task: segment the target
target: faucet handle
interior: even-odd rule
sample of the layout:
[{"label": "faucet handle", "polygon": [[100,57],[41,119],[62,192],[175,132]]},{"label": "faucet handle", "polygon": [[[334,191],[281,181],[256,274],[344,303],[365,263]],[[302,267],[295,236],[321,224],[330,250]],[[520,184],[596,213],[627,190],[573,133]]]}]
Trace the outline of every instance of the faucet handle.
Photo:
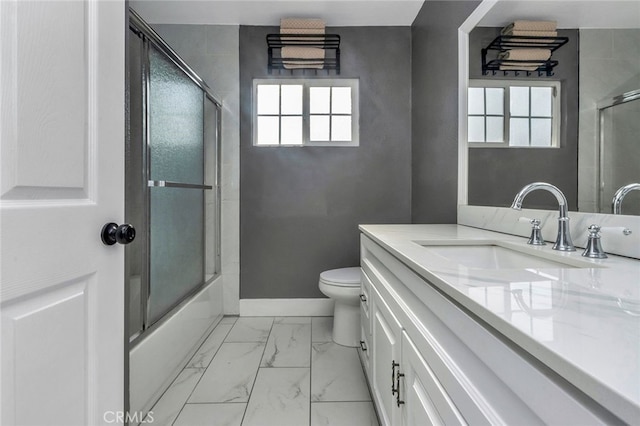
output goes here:
[{"label": "faucet handle", "polygon": [[538,219],[533,219],[525,217],[520,217],[517,221],[523,222],[527,222],[532,225],[531,234],[527,244],[532,245],[547,245],[541,235],[541,229],[540,225],[541,221]]},{"label": "faucet handle", "polygon": [[606,258],[608,257],[602,248],[601,241],[600,232],[602,228],[599,226],[594,224],[588,227],[589,234],[586,248],[582,254],[583,257],[586,257],[600,259]]},{"label": "faucet handle", "polygon": [[626,236],[632,234],[632,230],[628,228],[624,227],[600,227],[600,232],[605,233],[610,233],[608,232],[615,233],[621,233]]}]

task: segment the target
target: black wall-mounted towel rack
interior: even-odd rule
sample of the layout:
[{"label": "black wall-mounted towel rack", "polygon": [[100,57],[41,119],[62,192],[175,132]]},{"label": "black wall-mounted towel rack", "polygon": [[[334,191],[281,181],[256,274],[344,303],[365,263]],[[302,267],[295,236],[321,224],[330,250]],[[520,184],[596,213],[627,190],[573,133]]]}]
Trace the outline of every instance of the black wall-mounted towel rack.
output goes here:
[{"label": "black wall-mounted towel rack", "polygon": [[[487,54],[489,50],[501,52],[505,52],[512,49],[547,49],[553,52],[568,42],[568,37],[534,36],[508,36],[502,35],[495,38],[487,47],[482,49],[482,69],[483,75],[488,75],[490,71],[494,75],[498,72],[504,72],[506,76],[508,72],[514,72],[516,76],[524,72],[528,76],[536,73],[540,76],[544,75],[549,76],[553,76],[553,68],[558,65],[558,61],[550,59],[544,60],[531,60],[495,59],[487,60]],[[535,70],[527,69],[524,64],[528,65],[533,64],[538,66]],[[501,69],[506,65],[509,69]],[[521,65],[522,69],[518,69]]]},{"label": "black wall-mounted towel rack", "polygon": [[[273,70],[288,70],[293,71],[297,69],[335,70],[337,74],[340,74],[340,36],[336,34],[268,34],[266,38],[268,49],[268,71],[270,75]],[[308,58],[282,57],[282,47],[305,47],[322,49],[325,51],[324,58]],[[287,68],[286,64],[295,63],[296,68]],[[308,69],[303,65],[309,64]],[[321,68],[316,64],[321,63]]]}]

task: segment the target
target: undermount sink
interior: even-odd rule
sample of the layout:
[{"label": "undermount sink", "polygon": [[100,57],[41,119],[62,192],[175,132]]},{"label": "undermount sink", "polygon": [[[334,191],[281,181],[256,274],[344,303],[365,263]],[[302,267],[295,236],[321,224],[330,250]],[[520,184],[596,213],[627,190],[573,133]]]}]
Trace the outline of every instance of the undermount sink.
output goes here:
[{"label": "undermount sink", "polygon": [[436,245],[419,243],[428,251],[447,260],[469,268],[486,269],[510,269],[569,268],[580,267],[560,261],[555,261],[493,244],[453,245]]}]

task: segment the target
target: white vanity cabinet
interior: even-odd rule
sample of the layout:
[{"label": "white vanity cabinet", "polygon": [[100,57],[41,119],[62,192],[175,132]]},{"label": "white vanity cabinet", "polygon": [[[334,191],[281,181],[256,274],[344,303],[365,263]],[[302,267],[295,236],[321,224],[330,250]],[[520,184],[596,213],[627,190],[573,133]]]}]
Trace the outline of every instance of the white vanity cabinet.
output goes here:
[{"label": "white vanity cabinet", "polygon": [[[381,425],[408,426],[470,424],[476,425],[525,424],[586,425],[620,423],[620,420],[559,376],[445,295],[363,233],[361,240],[361,260],[363,284],[368,293],[368,313],[363,315],[363,321],[371,321],[363,326],[363,339],[370,342],[365,369]],[[365,333],[370,326],[370,334]]]}]

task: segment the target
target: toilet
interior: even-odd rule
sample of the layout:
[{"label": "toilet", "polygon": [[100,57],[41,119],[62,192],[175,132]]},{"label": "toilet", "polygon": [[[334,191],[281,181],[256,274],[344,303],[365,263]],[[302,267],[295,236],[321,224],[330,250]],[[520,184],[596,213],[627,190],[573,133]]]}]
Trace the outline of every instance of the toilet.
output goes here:
[{"label": "toilet", "polygon": [[322,293],[335,301],[334,311],[333,334],[333,341],[340,345],[352,347],[358,346],[360,338],[360,305],[359,301],[361,277],[360,276],[360,267],[350,267],[325,271],[320,274],[319,284],[319,288]]}]

